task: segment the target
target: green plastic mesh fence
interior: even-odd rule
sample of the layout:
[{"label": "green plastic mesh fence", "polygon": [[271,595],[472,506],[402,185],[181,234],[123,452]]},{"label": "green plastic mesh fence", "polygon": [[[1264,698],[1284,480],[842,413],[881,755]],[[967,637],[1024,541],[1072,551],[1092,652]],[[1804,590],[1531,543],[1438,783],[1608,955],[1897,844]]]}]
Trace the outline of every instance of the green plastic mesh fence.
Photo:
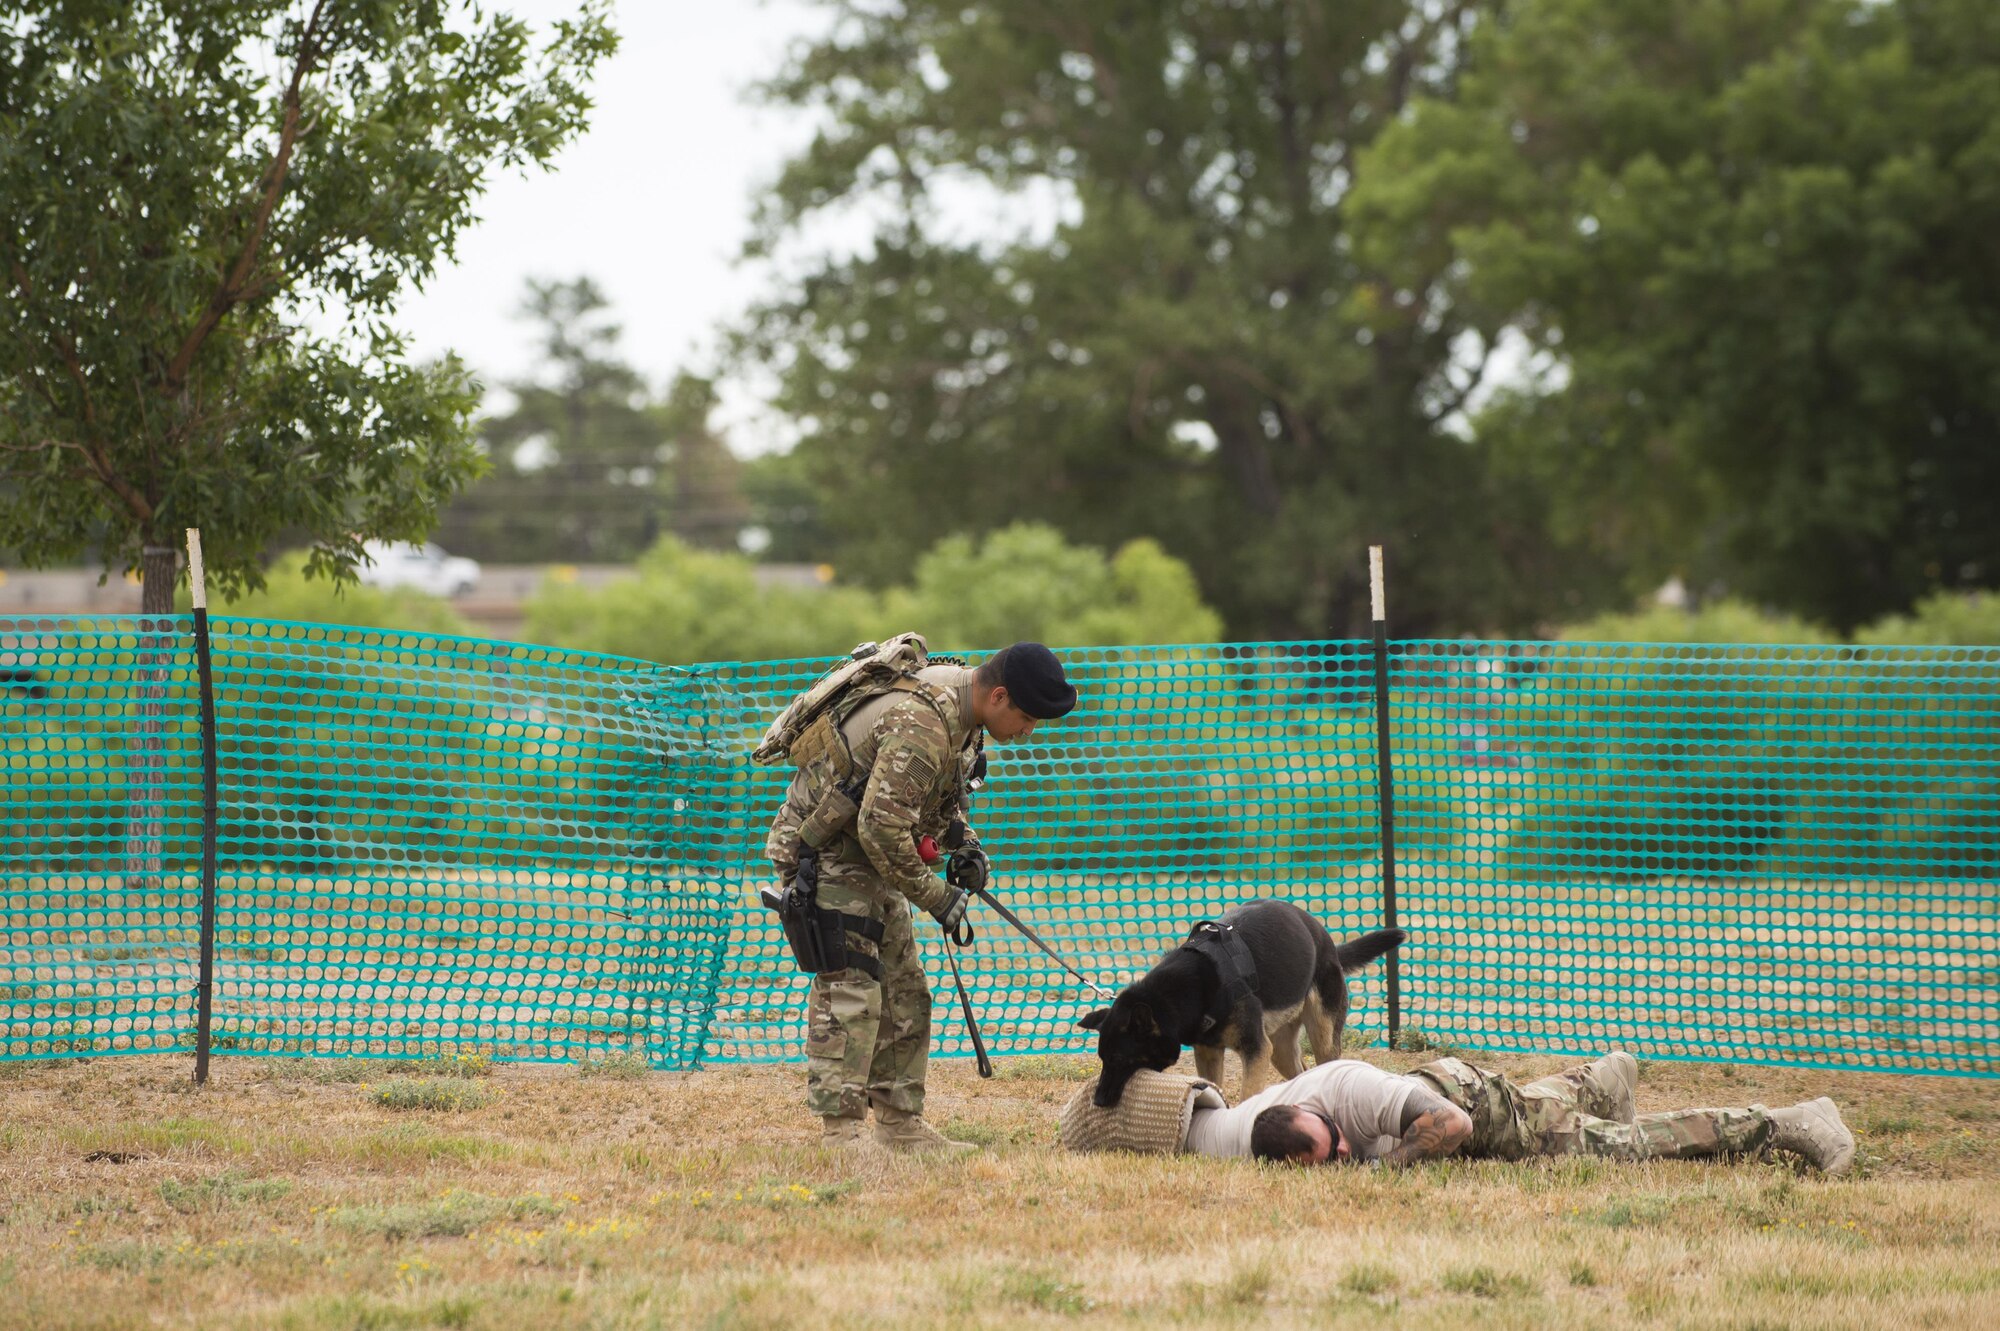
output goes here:
[{"label": "green plastic mesh fence", "polygon": [[2000,1074],[2000,649],[1404,642],[1393,648],[1399,901],[1413,940],[1403,949],[1405,1021],[1441,1041],[1487,1050],[1593,1050],[1617,1044],[1653,1056],[1778,1062],[1814,1066]]},{"label": "green plastic mesh fence", "polygon": [[[1587,1053],[1619,1045],[1653,1056],[2000,1075],[2000,651],[1403,642],[1390,656],[1401,923],[1413,933],[1402,953],[1403,1020],[1409,1040],[1479,1049]],[[1023,746],[991,749],[995,774],[975,813],[1003,894],[1086,972],[1114,985],[1134,978],[1199,920],[1257,896],[1285,897],[1317,913],[1338,936],[1378,925],[1381,906],[1372,656],[1363,643],[1066,651],[1083,703]],[[797,1057],[802,989],[771,920],[747,895],[769,872],[758,851],[786,775],[746,768],[713,772],[747,792],[712,803],[749,814],[717,825],[722,880],[743,879],[736,942],[721,984],[712,1058]],[[1094,1004],[1045,959],[976,906],[983,936],[966,970],[995,1052],[1084,1051],[1091,1043],[1073,1021]],[[772,713],[826,662],[710,667],[712,717],[739,756]],[[1354,1031],[1382,1026],[1380,973],[1361,976]],[[939,1052],[968,1048],[954,1010],[938,1004]],[[920,922],[934,982],[943,983],[935,930]]]},{"label": "green plastic mesh fence", "polygon": [[[991,774],[972,814],[993,861],[992,889],[1082,972],[1113,988],[1143,973],[1195,923],[1246,899],[1280,896],[1315,912],[1337,935],[1363,931],[1379,920],[1371,648],[1354,643],[1289,643],[1189,647],[1072,649],[1061,653],[1081,700],[1072,715],[1039,729],[1030,743],[988,746]],[[762,842],[791,772],[749,768],[743,758],[777,710],[828,666],[824,659],[704,668],[713,723],[734,762],[713,772],[733,790],[710,804],[732,811],[715,829],[718,877],[735,884],[736,937],[720,985],[710,1058],[720,1061],[800,1057],[805,985],[756,889],[772,877]],[[977,904],[971,917],[979,939],[963,968],[987,1042],[994,1053],[1071,1052],[1090,1047],[1074,1022],[1097,1002],[1029,943]],[[971,1051],[956,1006],[937,1004],[934,1051],[946,1055]],[[949,985],[938,929],[924,918],[917,932],[930,974]],[[1361,1009],[1352,1029],[1380,1026],[1380,1013]]]},{"label": "green plastic mesh fence", "polygon": [[[675,696],[686,676],[654,666],[516,644],[267,621],[211,620],[220,784],[214,1034],[216,1053],[405,1055],[474,1048],[507,1058],[559,1059],[628,1051],[670,1068],[699,1061],[728,922],[718,885],[690,869],[684,839],[692,802],[674,784],[693,745],[674,726],[696,710]],[[35,678],[16,682],[6,702],[9,845],[1,868],[10,918],[8,1055],[189,1047],[198,898],[199,754],[190,621],[181,617],[151,650],[130,621],[43,621],[8,628]],[[119,1004],[139,992],[153,995],[141,1027]]]},{"label": "green plastic mesh fence", "polygon": [[[1398,642],[1391,653],[1404,1018],[1407,1033],[1474,1049],[1591,1052],[1616,1043],[1650,1056],[2000,1075],[2000,649],[1875,649]],[[804,987],[755,891],[768,877],[761,842],[788,773],[750,767],[746,753],[776,710],[829,663],[823,660],[667,668],[514,644],[242,620],[213,622],[222,789],[216,1017],[218,1051],[393,1055],[466,1048],[550,1060],[628,1049],[661,1066],[798,1056]],[[995,889],[1084,971],[1113,986],[1141,974],[1195,922],[1256,896],[1293,899],[1345,936],[1381,921],[1372,652],[1366,643],[1290,643],[1065,651],[1083,703],[1023,745],[998,746],[974,817],[994,857]],[[198,908],[199,760],[189,621],[68,618],[0,621],[5,843],[0,845],[0,1021],[6,1057],[189,1048]],[[995,1053],[1088,1050],[1074,1020],[1095,1001],[982,907],[966,975]],[[1360,976],[1353,1031],[1382,1029],[1381,974]],[[968,1050],[953,1005],[937,1004],[938,1053]],[[919,921],[934,981],[945,980],[936,929]]]},{"label": "green plastic mesh fence", "polygon": [[0,952],[0,1058],[27,1058],[114,1052],[155,1052],[192,1049],[199,896],[190,865],[198,865],[201,799],[194,650],[187,619],[79,616],[75,618],[0,618],[0,920],[4,920],[4,952]]}]

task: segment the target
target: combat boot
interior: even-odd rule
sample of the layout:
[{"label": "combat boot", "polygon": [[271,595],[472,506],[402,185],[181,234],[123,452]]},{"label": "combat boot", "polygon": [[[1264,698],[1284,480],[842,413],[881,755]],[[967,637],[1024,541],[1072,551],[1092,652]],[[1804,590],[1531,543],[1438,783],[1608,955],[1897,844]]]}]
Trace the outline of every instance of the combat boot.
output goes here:
[{"label": "combat boot", "polygon": [[866,1119],[858,1117],[840,1117],[830,1116],[823,1119],[824,1128],[821,1144],[825,1149],[841,1151],[859,1156],[872,1156],[881,1154],[881,1146],[866,1132]]},{"label": "combat boot", "polygon": [[1835,1104],[1830,1098],[1822,1097],[1786,1108],[1764,1111],[1773,1128],[1768,1143],[1771,1148],[1798,1154],[1827,1175],[1839,1175],[1851,1168],[1856,1146],[1853,1136],[1842,1120]]},{"label": "combat boot", "polygon": [[973,1143],[958,1141],[948,1138],[924,1121],[920,1116],[902,1111],[877,1107],[873,1141],[881,1146],[898,1153],[922,1153],[940,1151],[959,1153],[975,1151],[979,1148]]},{"label": "combat boot", "polygon": [[1586,1111],[1604,1119],[1631,1124],[1636,1118],[1636,1089],[1639,1073],[1637,1060],[1627,1051],[1615,1050],[1587,1066],[1584,1080],[1593,1092],[1585,1106]]}]

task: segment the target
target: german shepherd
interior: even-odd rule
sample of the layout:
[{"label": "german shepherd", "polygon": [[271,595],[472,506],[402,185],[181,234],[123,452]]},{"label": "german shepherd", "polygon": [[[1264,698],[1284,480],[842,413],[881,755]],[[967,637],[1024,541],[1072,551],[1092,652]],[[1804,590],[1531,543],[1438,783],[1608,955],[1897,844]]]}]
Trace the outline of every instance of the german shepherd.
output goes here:
[{"label": "german shepherd", "polygon": [[1219,919],[1247,948],[1255,969],[1254,986],[1230,998],[1228,980],[1210,953],[1186,944],[1177,948],[1104,1007],[1081,1018],[1079,1026],[1099,1033],[1098,1052],[1103,1068],[1093,1100],[1101,1108],[1116,1106],[1131,1075],[1142,1067],[1164,1072],[1179,1060],[1183,1046],[1194,1047],[1197,1075],[1221,1087],[1226,1049],[1235,1049],[1244,1065],[1239,1100],[1303,1071],[1298,1042],[1303,1026],[1318,1062],[1338,1058],[1350,1003],[1346,977],[1405,941],[1401,929],[1379,930],[1338,946],[1314,917],[1287,902],[1263,899],[1234,908]]}]

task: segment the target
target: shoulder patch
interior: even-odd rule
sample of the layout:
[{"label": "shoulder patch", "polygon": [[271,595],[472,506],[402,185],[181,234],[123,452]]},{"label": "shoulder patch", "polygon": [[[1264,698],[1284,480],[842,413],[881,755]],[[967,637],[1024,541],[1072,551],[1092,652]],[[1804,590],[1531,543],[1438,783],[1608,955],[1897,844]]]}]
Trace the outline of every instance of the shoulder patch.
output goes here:
[{"label": "shoulder patch", "polygon": [[935,784],[937,773],[937,768],[926,755],[910,751],[907,755],[907,769],[912,779],[922,787],[927,789]]}]

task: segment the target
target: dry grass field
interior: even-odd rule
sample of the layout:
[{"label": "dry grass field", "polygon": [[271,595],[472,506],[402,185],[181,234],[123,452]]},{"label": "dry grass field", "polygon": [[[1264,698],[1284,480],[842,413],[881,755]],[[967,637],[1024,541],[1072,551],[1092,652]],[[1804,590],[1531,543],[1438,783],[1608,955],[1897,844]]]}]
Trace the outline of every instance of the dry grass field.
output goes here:
[{"label": "dry grass field", "polygon": [[[211,1088],[191,1089],[187,1058],[146,1057],[0,1066],[0,1323],[10,1327],[526,1328],[1153,1325],[1456,1327],[1995,1327],[2000,1318],[2000,1083],[1724,1066],[1646,1064],[1640,1108],[1836,1095],[1864,1142],[1856,1176],[1829,1181],[1777,1164],[1442,1163],[1406,1173],[1276,1169],[1243,1162],[1065,1155],[1054,1147],[1054,1113],[1093,1067],[1087,1059],[1010,1059],[987,1084],[956,1060],[933,1072],[933,1118],[987,1148],[967,1160],[854,1163],[821,1154],[799,1102],[800,1069],[768,1066],[661,1075],[615,1060],[581,1068],[494,1065],[463,1057],[419,1066],[221,1059]],[[1492,1058],[1527,1075],[1556,1066],[1550,1059]],[[1401,1068],[1427,1056],[1371,1050],[1365,1056]]]}]

